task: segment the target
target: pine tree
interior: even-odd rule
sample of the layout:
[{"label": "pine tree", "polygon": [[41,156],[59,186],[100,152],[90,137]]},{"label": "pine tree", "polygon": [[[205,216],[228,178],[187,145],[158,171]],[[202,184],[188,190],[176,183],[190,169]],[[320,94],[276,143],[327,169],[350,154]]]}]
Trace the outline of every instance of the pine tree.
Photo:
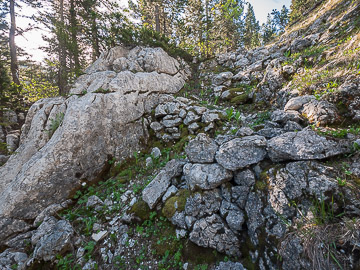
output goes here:
[{"label": "pine tree", "polygon": [[260,33],[259,35],[260,27],[258,22],[256,19],[252,5],[249,2],[247,12],[245,17],[244,34],[244,46],[247,48],[253,48],[260,45],[260,37],[259,39]]},{"label": "pine tree", "polygon": [[265,44],[272,40],[276,34],[277,32],[276,26],[273,19],[269,13],[267,16],[267,20],[265,24],[263,24],[262,29],[262,39],[264,44]]}]

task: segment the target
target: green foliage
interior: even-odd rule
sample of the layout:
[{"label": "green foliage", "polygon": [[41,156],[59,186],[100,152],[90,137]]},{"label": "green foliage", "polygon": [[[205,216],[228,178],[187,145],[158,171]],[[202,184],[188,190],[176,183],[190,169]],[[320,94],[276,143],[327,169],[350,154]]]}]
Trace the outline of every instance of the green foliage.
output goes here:
[{"label": "green foliage", "polygon": [[62,124],[65,114],[61,112],[61,113],[56,114],[55,119],[51,119],[49,130],[47,130],[49,137],[53,137],[52,136],[61,124]]},{"label": "green foliage", "polygon": [[336,214],[334,205],[335,205],[334,199],[332,196],[330,202],[325,200],[321,195],[320,199],[315,198],[313,201],[313,205],[311,209],[312,212],[314,216],[314,220],[317,225],[330,224],[328,223],[334,222],[337,218],[341,217],[344,213]]},{"label": "green foliage", "polygon": [[257,114],[256,120],[250,125],[251,128],[255,127],[255,126],[263,124],[265,121],[270,120],[271,112],[267,111],[263,112],[261,112]]},{"label": "green foliage", "polygon": [[57,255],[56,257],[58,261],[57,265],[56,263],[56,268],[59,270],[76,270],[81,269],[81,266],[77,264],[75,266],[74,261],[73,254],[68,254],[64,257],[60,255]]}]

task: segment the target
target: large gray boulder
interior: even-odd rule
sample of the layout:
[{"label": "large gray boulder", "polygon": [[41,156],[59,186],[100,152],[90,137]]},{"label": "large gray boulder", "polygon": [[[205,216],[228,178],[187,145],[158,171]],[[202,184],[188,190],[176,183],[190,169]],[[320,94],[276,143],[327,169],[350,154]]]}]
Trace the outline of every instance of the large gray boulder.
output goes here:
[{"label": "large gray boulder", "polygon": [[175,159],[168,162],[163,170],[161,170],[159,174],[151,181],[147,187],[143,190],[142,195],[143,200],[147,203],[151,210],[154,207],[158,201],[159,202],[161,198],[166,192],[171,183],[171,179],[181,175],[183,166],[184,166],[184,162]]},{"label": "large gray boulder", "polygon": [[327,138],[319,135],[314,131],[308,128],[297,132],[289,132],[273,138],[268,141],[267,148],[270,159],[274,162],[279,162],[289,160],[304,160],[323,159],[350,152],[350,145],[348,141],[344,140],[343,141],[333,140]]},{"label": "large gray boulder", "polygon": [[218,146],[213,139],[209,138],[209,137],[202,133],[199,133],[195,139],[190,141],[188,145],[186,146],[185,151],[190,161],[196,163],[210,163],[214,162],[215,156],[215,154],[218,148]]},{"label": "large gray boulder", "polygon": [[212,164],[194,164],[188,163],[183,167],[183,172],[189,189],[192,190],[199,188],[203,190],[207,190],[215,188],[219,186],[223,183],[232,180],[233,174],[231,171],[224,168],[220,165],[216,163]]},{"label": "large gray boulder", "polygon": [[201,219],[195,222],[192,232],[190,234],[190,240],[196,244],[203,247],[207,247],[215,249],[220,252],[232,256],[240,256],[240,243],[238,239],[232,231],[228,228],[226,226],[223,220],[218,215],[214,214],[214,215]]},{"label": "large gray boulder", "polygon": [[[40,100],[31,107],[27,116],[20,139],[20,145],[16,152],[0,169],[0,242],[6,238],[29,227],[28,220],[34,220],[40,212],[50,205],[64,201],[77,189],[84,183],[93,181],[107,168],[109,159],[115,158],[120,161],[132,156],[134,152],[143,149],[147,141],[148,133],[146,123],[143,119],[146,113],[150,113],[161,101],[163,94],[173,93],[181,89],[185,82],[186,76],[185,71],[180,69],[180,63],[171,57],[165,56],[165,52],[159,49],[139,48],[129,51],[119,46],[111,50],[87,70],[83,78],[79,79],[70,93],[75,94],[88,92],[89,84],[86,77],[103,78],[102,72],[112,72],[112,62],[121,57],[136,58],[142,59],[141,65],[146,72],[130,74],[126,71],[119,72],[108,85],[109,89],[98,89],[92,88],[90,92],[84,95],[74,95]],[[152,53],[163,57],[146,57]],[[167,64],[166,59],[172,62]],[[119,80],[121,72],[123,77]]]},{"label": "large gray boulder", "polygon": [[252,164],[257,163],[265,158],[266,154],[266,140],[264,137],[255,135],[256,136],[249,136],[241,138],[237,138],[229,141],[221,145],[215,156],[217,162],[225,168],[234,171],[244,168]]}]

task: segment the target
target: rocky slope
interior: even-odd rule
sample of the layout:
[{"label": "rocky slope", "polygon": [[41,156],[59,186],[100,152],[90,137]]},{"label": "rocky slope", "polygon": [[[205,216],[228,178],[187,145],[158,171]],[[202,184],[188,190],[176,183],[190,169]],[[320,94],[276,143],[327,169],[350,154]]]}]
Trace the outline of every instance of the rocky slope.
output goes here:
[{"label": "rocky slope", "polygon": [[249,51],[241,49],[201,63],[191,73],[188,65],[181,60],[170,57],[162,49],[117,47],[102,55],[77,81],[71,91],[71,96],[42,100],[32,105],[22,129],[19,148],[0,169],[0,269],[341,269],[360,269],[360,129],[359,125],[360,69],[360,3],[353,1],[326,1],[311,13],[307,19],[292,27],[273,44]]}]

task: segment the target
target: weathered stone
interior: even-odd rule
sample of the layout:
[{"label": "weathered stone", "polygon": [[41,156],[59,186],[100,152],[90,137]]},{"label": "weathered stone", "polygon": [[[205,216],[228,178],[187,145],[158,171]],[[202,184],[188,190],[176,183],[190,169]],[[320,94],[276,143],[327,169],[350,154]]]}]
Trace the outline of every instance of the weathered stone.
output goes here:
[{"label": "weathered stone", "polygon": [[220,264],[213,269],[215,270],[246,270],[241,263],[237,262],[234,262],[228,261],[226,262],[220,262]]},{"label": "weathered stone", "polygon": [[177,193],[178,189],[175,187],[177,186],[171,185],[167,190],[165,194],[163,195],[162,200],[164,202],[169,198]]},{"label": "weathered stone", "polygon": [[158,132],[162,130],[163,128],[163,126],[158,122],[153,122],[150,124],[150,128],[156,132]]},{"label": "weathered stone", "polygon": [[7,134],[6,139],[6,141],[7,151],[11,153],[15,151],[18,147],[19,142],[19,138],[18,134]]},{"label": "weathered stone", "polygon": [[151,152],[151,156],[156,159],[157,157],[158,159],[161,155],[161,152],[159,148],[158,147],[154,147]]},{"label": "weathered stone", "polygon": [[49,232],[44,233],[44,234],[37,243],[34,250],[33,257],[40,260],[49,261],[53,260],[57,254],[61,254],[71,248],[71,239],[74,233],[74,231],[71,225],[68,221],[64,220],[59,220]]},{"label": "weathered stone", "polygon": [[242,137],[246,136],[250,136],[254,134],[254,132],[251,128],[247,127],[242,127],[236,132],[236,136]]},{"label": "weathered stone", "polygon": [[86,207],[92,207],[101,206],[105,203],[102,200],[95,195],[93,195],[89,197],[86,204]]},{"label": "weathered stone", "polygon": [[299,123],[302,121],[302,118],[299,112],[294,110],[289,110],[285,111],[281,110],[276,110],[272,112],[271,117],[271,121],[276,122],[280,124],[284,124],[288,121],[293,121]]},{"label": "weathered stone", "polygon": [[294,132],[299,131],[303,129],[301,125],[296,122],[292,121],[288,120],[290,121],[287,121],[284,127],[284,131],[289,132],[296,131]]},{"label": "weathered stone", "polygon": [[241,254],[239,249],[240,245],[239,241],[235,235],[232,231],[228,229],[222,220],[218,215],[214,214],[214,215],[196,221],[190,234],[190,240],[196,244],[203,247],[207,247],[215,249],[220,252],[232,256],[240,256]]},{"label": "weathered stone", "polygon": [[[188,198],[185,205],[185,212],[188,217],[194,217],[198,219],[208,215],[211,215],[219,211],[221,204],[222,199],[220,193],[218,189],[213,190],[205,191],[201,193],[196,193]],[[191,218],[187,218],[190,223],[194,220]]]},{"label": "weathered stone", "polygon": [[184,119],[184,123],[185,125],[189,125],[194,122],[199,121],[201,118],[202,117],[196,114],[192,111],[189,111],[187,114],[186,118]]},{"label": "weathered stone", "polygon": [[214,162],[215,154],[218,149],[218,146],[215,142],[215,141],[211,139],[206,135],[202,133],[199,133],[195,139],[190,141],[188,145],[186,146],[185,151],[190,161],[196,163],[210,163]]},{"label": "weathered stone", "polygon": [[202,122],[205,123],[211,123],[215,121],[220,120],[219,114],[218,113],[209,111],[210,112],[205,112],[202,116]]},{"label": "weathered stone", "polygon": [[217,74],[217,75],[213,77],[212,81],[214,85],[220,85],[229,80],[233,77],[233,73],[229,72],[223,72],[219,74]]},{"label": "weathered stone", "polygon": [[319,100],[311,100],[310,102],[306,103],[301,111],[302,114],[308,119],[310,123],[314,123],[319,126],[321,125],[325,125],[330,124],[337,122],[340,118],[338,114],[338,111],[334,104],[332,104],[325,100],[317,101]]},{"label": "weathered stone", "polygon": [[176,213],[172,216],[171,220],[172,224],[180,228],[184,229],[188,228],[186,227],[185,218],[185,212],[183,211],[181,212],[174,212]]},{"label": "weathered stone", "polygon": [[233,176],[232,172],[224,168],[218,164],[193,164],[189,163],[184,166],[183,172],[188,186],[191,190],[198,188],[205,190],[211,189],[215,188],[219,186],[223,183],[229,181]]},{"label": "weathered stone", "polygon": [[254,174],[251,170],[247,169],[246,170],[240,171],[236,173],[235,173],[234,177],[235,183],[242,186],[246,186],[250,187],[254,185],[255,183],[255,178]]},{"label": "weathered stone", "polygon": [[278,162],[288,160],[299,160],[322,159],[350,152],[349,142],[345,141],[337,141],[325,138],[310,129],[304,129],[298,132],[289,132],[271,139],[268,141],[267,148],[269,156],[273,162]]},{"label": "weathered stone", "polygon": [[3,115],[3,120],[6,122],[10,124],[16,124],[18,122],[18,118],[16,112],[11,110],[4,110]]},{"label": "weathered stone", "polygon": [[166,165],[164,169],[160,171],[160,173],[151,181],[147,187],[143,190],[142,195],[143,200],[147,203],[151,210],[166,192],[171,183],[171,178],[181,175],[182,170],[184,162],[177,160],[170,160]]},{"label": "weathered stone", "polygon": [[255,135],[256,136],[249,136],[241,138],[237,138],[227,142],[221,145],[215,156],[217,162],[225,168],[233,171],[249,166],[249,165],[257,163],[265,158],[266,152],[266,140],[264,137]]},{"label": "weathered stone", "polygon": [[48,216],[50,216],[54,215],[58,212],[68,207],[72,202],[73,201],[69,199],[59,204],[53,204],[45,208],[36,218],[33,224],[34,226],[38,226],[38,224],[42,223],[44,219]]},{"label": "weathered stone", "polygon": [[261,198],[258,193],[252,192],[249,195],[245,208],[248,219],[247,222],[248,232],[251,240],[253,244],[257,245],[259,244],[258,237],[259,228],[264,225],[265,218],[262,214],[262,210],[263,206],[261,199]]},{"label": "weathered stone", "polygon": [[278,136],[284,133],[284,130],[281,128],[264,128],[255,133],[257,134],[257,135],[265,137],[266,139],[270,139],[274,137]]},{"label": "weathered stone", "polygon": [[166,126],[164,127],[169,128],[179,126],[182,122],[182,118],[175,116],[168,115],[166,116],[165,116],[161,122],[163,126]]},{"label": "weathered stone", "polygon": [[303,106],[304,105],[314,99],[316,98],[314,96],[306,95],[304,96],[300,96],[293,98],[290,99],[286,104],[284,108],[284,111],[294,110],[296,111],[300,110]]},{"label": "weathered stone", "polygon": [[27,261],[28,257],[27,253],[19,252],[15,251],[11,249],[6,249],[4,252],[0,253],[0,269],[7,270],[13,270],[15,265],[17,267],[14,269],[24,269],[25,262]]},{"label": "weathered stone", "polygon": [[[9,224],[17,224],[17,219],[34,220],[38,214],[49,205],[66,200],[75,190],[79,189],[84,181],[93,181],[103,170],[108,162],[108,157],[115,157],[117,161],[121,161],[133,155],[134,151],[142,150],[148,138],[148,132],[146,124],[142,118],[146,110],[150,111],[160,103],[170,99],[161,95],[182,89],[185,81],[184,73],[180,72],[176,67],[177,60],[169,58],[171,63],[164,63],[154,54],[159,53],[165,57],[162,49],[149,49],[139,48],[133,51],[132,57],[145,71],[152,70],[151,73],[141,72],[121,71],[109,84],[109,89],[117,92],[111,93],[90,93],[80,96],[60,97],[40,100],[31,107],[22,130],[21,139],[21,144],[17,150],[17,154],[12,156],[0,170],[0,219],[7,219],[1,222],[0,231],[7,235],[15,229]],[[100,71],[110,70],[115,59],[123,57],[130,59],[129,51],[120,47],[103,54],[97,63],[86,71],[89,76]],[[52,130],[54,118],[63,114],[63,119],[58,128]],[[5,224],[10,227],[5,229]]]}]

